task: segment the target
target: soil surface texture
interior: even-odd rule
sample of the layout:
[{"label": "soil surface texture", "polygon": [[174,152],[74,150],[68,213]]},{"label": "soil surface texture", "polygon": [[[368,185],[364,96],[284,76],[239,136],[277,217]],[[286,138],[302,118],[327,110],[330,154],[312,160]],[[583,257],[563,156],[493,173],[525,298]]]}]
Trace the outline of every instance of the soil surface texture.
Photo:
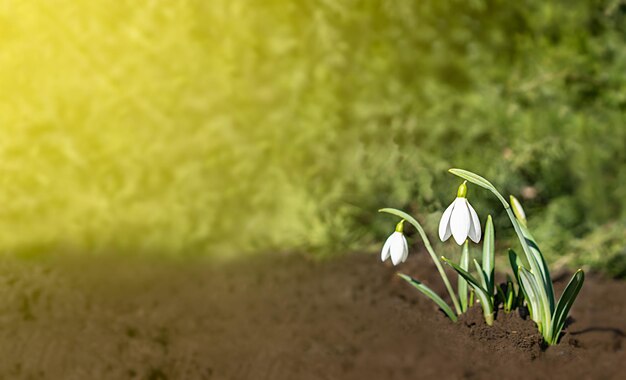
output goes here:
[{"label": "soil surface texture", "polygon": [[[24,260],[0,259],[0,379],[231,379],[235,380],[392,379],[624,379],[626,371],[626,283],[589,274],[559,345],[545,349],[533,323],[516,313],[506,314],[499,310],[493,327],[485,326],[478,306],[452,324],[435,304],[395,275],[397,269],[421,280],[443,296],[444,288],[428,255],[414,252],[399,269],[379,262],[378,255],[354,254],[320,262],[299,255],[276,255],[248,258],[227,263],[196,259],[174,261],[150,258],[92,257]],[[554,273],[557,297],[569,279],[571,273]]]}]

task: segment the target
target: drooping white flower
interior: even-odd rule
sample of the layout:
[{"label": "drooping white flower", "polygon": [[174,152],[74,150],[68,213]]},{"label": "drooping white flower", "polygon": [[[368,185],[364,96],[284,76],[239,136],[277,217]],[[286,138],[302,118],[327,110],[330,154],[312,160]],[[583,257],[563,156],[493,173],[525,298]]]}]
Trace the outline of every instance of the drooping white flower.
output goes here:
[{"label": "drooping white flower", "polygon": [[390,235],[385,242],[381,252],[381,261],[385,262],[384,261],[391,257],[392,265],[397,265],[402,262],[405,262],[408,256],[408,244],[406,239],[403,233],[403,227],[404,219],[396,225],[395,231]]},{"label": "drooping white flower", "polygon": [[479,218],[471,205],[466,198],[467,190],[466,181],[459,186],[457,197],[449,207],[444,212],[440,221],[439,228],[439,236],[442,241],[447,241],[451,235],[458,245],[462,245],[468,237],[477,244],[480,241],[482,232]]}]

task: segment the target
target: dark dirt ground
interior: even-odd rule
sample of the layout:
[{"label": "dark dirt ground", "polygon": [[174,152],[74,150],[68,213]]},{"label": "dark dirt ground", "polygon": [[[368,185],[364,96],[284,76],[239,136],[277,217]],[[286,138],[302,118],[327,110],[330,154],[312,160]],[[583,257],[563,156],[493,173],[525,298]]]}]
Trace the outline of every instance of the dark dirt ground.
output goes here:
[{"label": "dark dirt ground", "polygon": [[[221,264],[204,260],[175,261],[162,259],[106,257],[84,257],[28,260],[0,259],[0,379],[235,379],[239,380],[322,379],[472,379],[493,378],[520,379],[623,379],[626,372],[626,283],[590,275],[571,313],[573,319],[560,345],[543,350],[532,322],[500,312],[492,329],[485,326],[477,309],[456,324],[450,323],[434,304],[394,275],[396,269],[380,263],[377,255],[354,254],[327,261],[314,261],[298,255],[258,257]],[[424,253],[413,253],[400,270],[424,281],[443,294],[435,269]],[[558,295],[570,277],[555,275]]]}]

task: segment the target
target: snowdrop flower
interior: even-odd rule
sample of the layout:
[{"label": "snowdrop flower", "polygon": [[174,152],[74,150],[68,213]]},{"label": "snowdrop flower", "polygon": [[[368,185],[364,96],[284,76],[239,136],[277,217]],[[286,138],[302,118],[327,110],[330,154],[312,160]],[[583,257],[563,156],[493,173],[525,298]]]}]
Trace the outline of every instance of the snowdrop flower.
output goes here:
[{"label": "snowdrop flower", "polygon": [[466,198],[467,190],[466,180],[458,187],[457,197],[449,207],[445,211],[442,216],[439,226],[439,236],[442,241],[446,241],[452,235],[458,245],[462,245],[468,237],[477,244],[481,238],[481,228],[479,219],[475,211]]},{"label": "snowdrop flower", "polygon": [[402,262],[405,262],[408,256],[408,246],[407,241],[403,233],[403,227],[404,219],[396,225],[395,232],[390,235],[385,242],[381,252],[381,261],[385,262],[390,256],[393,265],[397,265]]}]

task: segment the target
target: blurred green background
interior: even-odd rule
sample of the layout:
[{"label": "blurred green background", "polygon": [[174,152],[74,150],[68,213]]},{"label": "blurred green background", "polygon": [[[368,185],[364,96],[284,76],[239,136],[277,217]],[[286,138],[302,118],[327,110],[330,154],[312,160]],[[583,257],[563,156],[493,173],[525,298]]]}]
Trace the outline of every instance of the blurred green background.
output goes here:
[{"label": "blurred green background", "polygon": [[[319,255],[378,247],[395,222],[375,211],[382,206],[405,208],[418,216],[434,236],[441,211],[454,197],[458,180],[445,172],[450,167],[462,167],[484,175],[505,192],[517,195],[525,206],[535,236],[551,261],[608,269],[612,275],[626,275],[626,4],[622,1],[456,1],[332,0],[263,1],[225,0],[145,1],[61,0],[55,1],[1,0],[0,9],[0,250],[12,254],[78,252],[143,252],[172,255],[203,254],[218,256],[267,251],[307,251]],[[473,186],[469,195],[481,217],[494,212],[500,238],[510,233],[496,200]]]}]

